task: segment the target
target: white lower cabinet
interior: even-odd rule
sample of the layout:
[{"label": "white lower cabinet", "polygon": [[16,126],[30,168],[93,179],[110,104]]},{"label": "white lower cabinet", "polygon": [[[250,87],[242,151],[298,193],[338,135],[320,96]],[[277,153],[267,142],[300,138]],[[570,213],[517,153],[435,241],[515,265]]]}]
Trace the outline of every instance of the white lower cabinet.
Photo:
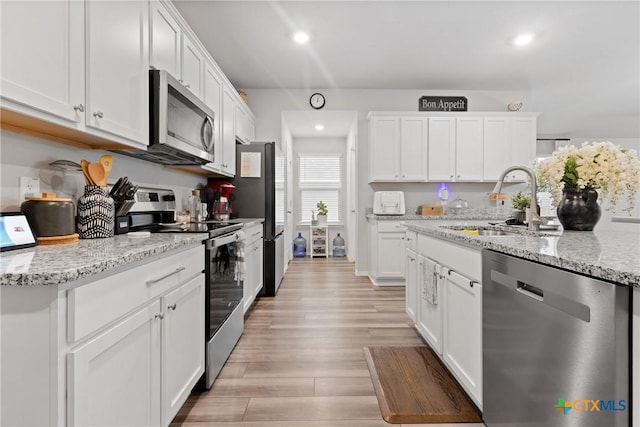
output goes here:
[{"label": "white lower cabinet", "polygon": [[247,312],[255,300],[260,291],[262,290],[264,282],[263,265],[264,244],[263,237],[263,223],[249,227],[245,231],[245,258],[246,276],[243,283],[243,314]]},{"label": "white lower cabinet", "polygon": [[160,350],[160,303],[157,300],[68,354],[67,359],[68,363],[67,378],[68,409],[67,424],[71,426],[129,426],[133,425],[148,426],[160,424],[160,380],[159,371],[161,355]]},{"label": "white lower cabinet", "polygon": [[405,236],[406,228],[400,221],[388,220],[379,220],[368,218],[370,243],[369,248],[369,277],[373,284],[377,286],[403,286],[405,283]]},{"label": "white lower cabinet", "polygon": [[441,277],[441,266],[423,255],[419,255],[418,274],[418,288],[417,321],[416,325],[419,332],[423,337],[440,356],[443,352],[443,283]]},{"label": "white lower cabinet", "polygon": [[205,287],[204,276],[200,275],[163,297],[162,302],[163,317],[162,322],[162,400],[163,414],[162,425],[169,425],[188,397],[192,389],[204,371],[205,335],[204,305],[205,297]]},{"label": "white lower cabinet", "polygon": [[459,382],[479,408],[482,409],[482,308],[481,259],[480,251],[425,235],[418,235],[418,267],[417,277],[418,287],[416,322],[416,328],[420,334],[441,358],[452,374]]},{"label": "white lower cabinet", "polygon": [[478,401],[482,403],[482,288],[480,283],[465,277],[449,269],[443,276],[444,280],[443,290],[444,294],[443,302],[444,304],[443,357],[446,364],[456,377],[474,397]]},{"label": "white lower cabinet", "polygon": [[406,248],[406,263],[405,286],[405,310],[406,312],[414,323],[417,321],[417,309],[418,269],[418,257],[417,253],[409,248]]},{"label": "white lower cabinet", "polygon": [[168,426],[204,371],[205,310],[204,245],[176,250],[111,274],[102,273],[97,277],[55,286],[3,286],[0,302],[2,314],[0,346],[1,425],[14,426],[38,425],[103,426]]}]

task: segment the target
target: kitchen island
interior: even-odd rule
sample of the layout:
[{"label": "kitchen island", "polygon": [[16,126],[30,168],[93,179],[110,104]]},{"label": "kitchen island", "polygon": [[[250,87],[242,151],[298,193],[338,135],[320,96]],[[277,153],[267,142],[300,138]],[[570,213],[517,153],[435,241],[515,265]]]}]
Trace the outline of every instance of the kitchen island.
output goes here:
[{"label": "kitchen island", "polygon": [[[483,407],[483,338],[484,304],[496,305],[492,302],[484,301],[483,290],[489,277],[482,264],[484,250],[494,251],[539,264],[541,269],[551,266],[570,273],[599,279],[630,292],[628,296],[634,300],[632,307],[620,307],[624,320],[633,337],[619,348],[631,348],[628,371],[632,377],[634,402],[627,402],[627,408],[635,412],[632,425],[638,425],[638,393],[640,386],[638,355],[640,348],[640,234],[615,231],[598,232],[552,231],[531,232],[522,227],[492,226],[488,220],[465,220],[451,221],[429,220],[405,220],[401,224],[406,227],[407,277],[407,312],[414,320],[418,331],[436,352],[479,407]],[[570,285],[561,280],[548,285],[557,286]]]}]

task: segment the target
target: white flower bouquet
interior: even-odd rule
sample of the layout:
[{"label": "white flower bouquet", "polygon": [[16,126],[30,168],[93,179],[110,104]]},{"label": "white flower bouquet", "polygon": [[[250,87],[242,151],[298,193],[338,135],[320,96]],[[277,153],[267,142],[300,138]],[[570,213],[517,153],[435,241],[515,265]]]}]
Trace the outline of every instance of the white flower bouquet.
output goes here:
[{"label": "white flower bouquet", "polygon": [[598,190],[600,200],[607,205],[606,210],[616,211],[616,205],[626,193],[628,206],[622,210],[629,212],[635,208],[637,191],[640,186],[640,164],[636,150],[624,150],[617,145],[607,142],[586,142],[579,148],[572,145],[560,148],[553,153],[550,158],[542,160],[535,165],[536,175],[541,188],[551,192],[556,206],[561,199],[563,190]]}]

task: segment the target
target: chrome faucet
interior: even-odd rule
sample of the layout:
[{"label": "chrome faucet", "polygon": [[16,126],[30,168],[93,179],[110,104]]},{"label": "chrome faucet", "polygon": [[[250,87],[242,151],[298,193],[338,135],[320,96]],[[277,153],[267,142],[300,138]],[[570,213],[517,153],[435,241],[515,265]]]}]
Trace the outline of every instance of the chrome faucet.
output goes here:
[{"label": "chrome faucet", "polygon": [[537,183],[534,171],[528,167],[520,166],[511,166],[502,172],[494,188],[493,193],[500,194],[503,182],[507,174],[517,170],[522,171],[528,174],[530,179],[531,185],[530,212],[528,220],[528,230],[533,231],[539,231],[540,227],[540,224],[544,222],[537,212]]}]

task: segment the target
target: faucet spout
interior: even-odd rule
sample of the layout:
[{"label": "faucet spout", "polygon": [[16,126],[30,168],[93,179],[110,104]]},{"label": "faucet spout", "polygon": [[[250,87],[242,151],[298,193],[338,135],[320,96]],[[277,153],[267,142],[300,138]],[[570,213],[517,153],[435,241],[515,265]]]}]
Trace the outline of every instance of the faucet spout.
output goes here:
[{"label": "faucet spout", "polygon": [[504,170],[501,174],[494,188],[493,192],[498,194],[500,193],[506,176],[513,171],[523,171],[529,176],[530,180],[531,193],[530,204],[530,217],[528,221],[528,229],[532,231],[538,231],[543,220],[537,213],[537,182],[534,171],[530,168],[523,166],[511,166]]}]

